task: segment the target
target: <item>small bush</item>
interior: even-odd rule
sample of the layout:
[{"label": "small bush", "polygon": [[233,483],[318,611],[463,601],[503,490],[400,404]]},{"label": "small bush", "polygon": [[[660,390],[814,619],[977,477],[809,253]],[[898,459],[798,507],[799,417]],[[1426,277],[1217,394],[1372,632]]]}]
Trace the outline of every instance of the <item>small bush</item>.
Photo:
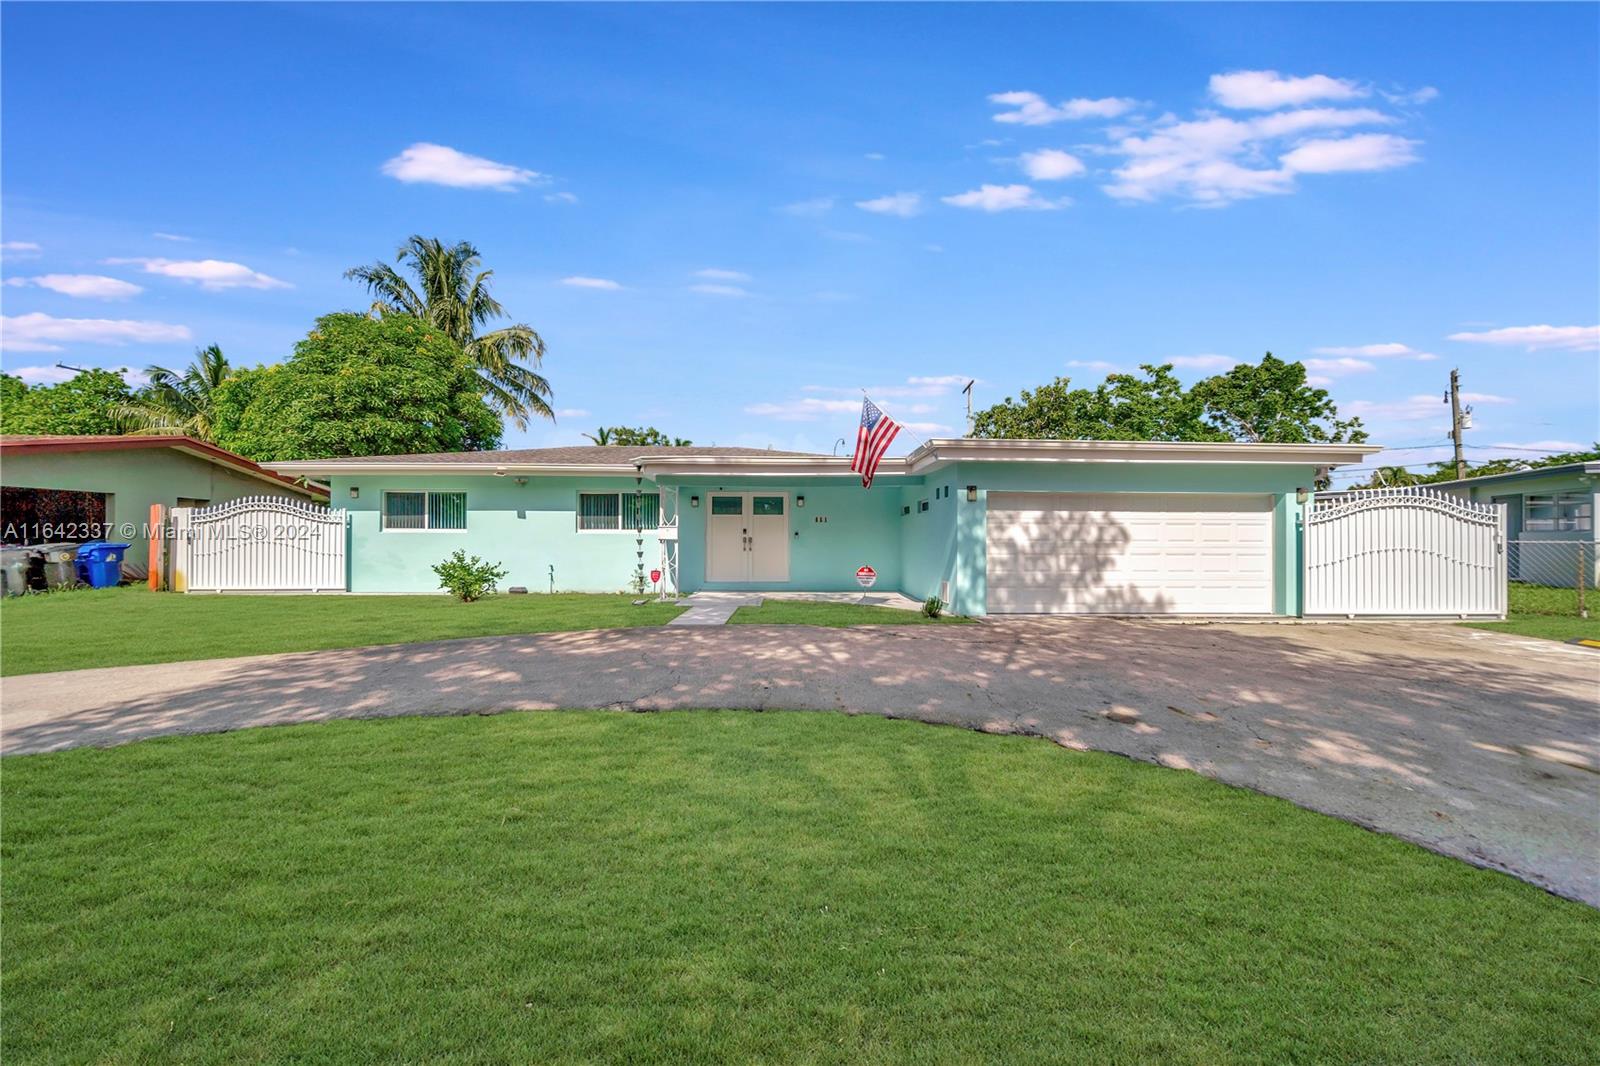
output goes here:
[{"label": "small bush", "polygon": [[936,595],[927,597],[922,606],[921,611],[923,616],[933,619],[939,618],[947,605]]},{"label": "small bush", "polygon": [[507,575],[508,571],[497,563],[489,563],[476,556],[468,557],[463,550],[458,550],[442,562],[431,567],[440,579],[440,587],[445,589],[463,602],[472,602],[495,590],[497,581]]}]

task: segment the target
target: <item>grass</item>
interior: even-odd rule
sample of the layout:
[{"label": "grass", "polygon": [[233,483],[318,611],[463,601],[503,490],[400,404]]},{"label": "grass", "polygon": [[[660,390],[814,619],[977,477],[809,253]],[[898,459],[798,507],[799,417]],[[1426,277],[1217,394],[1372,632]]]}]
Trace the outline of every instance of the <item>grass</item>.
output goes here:
[{"label": "grass", "polygon": [[49,671],[482,636],[664,624],[684,609],[675,605],[654,603],[635,607],[631,596],[571,594],[496,596],[465,605],[445,596],[178,595],[135,588],[80,590],[0,600],[0,675],[14,675]]},{"label": "grass", "polygon": [[864,624],[937,624],[964,623],[972,621],[964,616],[944,615],[936,619],[929,618],[916,611],[880,606],[845,603],[764,599],[759,606],[745,606],[737,608],[729,621],[733,624],[798,624],[833,627],[841,627]]},{"label": "grass", "polygon": [[1533,637],[1564,641],[1581,638],[1600,640],[1600,591],[1586,590],[1585,596],[1591,617],[1586,620],[1578,616],[1577,589],[1510,583],[1509,588],[1507,619],[1502,622],[1482,622],[1466,623],[1472,627]]},{"label": "grass", "polygon": [[6,1062],[519,1062],[1591,1062],[1600,1060],[1600,913],[1528,886],[1245,790],[1108,755],[1070,752],[1040,741],[836,714],[703,712],[639,715],[591,712],[330,723],[143,742],[118,748],[7,758],[0,781],[5,889],[0,1057]]}]

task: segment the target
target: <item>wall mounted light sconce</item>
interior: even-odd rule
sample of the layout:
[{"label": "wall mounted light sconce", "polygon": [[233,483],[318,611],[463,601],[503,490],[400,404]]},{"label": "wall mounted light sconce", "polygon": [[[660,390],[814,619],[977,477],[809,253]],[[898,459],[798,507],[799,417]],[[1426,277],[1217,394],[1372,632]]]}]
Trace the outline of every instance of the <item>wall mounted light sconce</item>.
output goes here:
[{"label": "wall mounted light sconce", "polygon": [[514,479],[516,484],[519,486],[526,486],[528,478],[521,476],[519,476]]},{"label": "wall mounted light sconce", "polygon": [[977,501],[977,485],[968,485],[966,488],[966,501],[972,503]]},{"label": "wall mounted light sconce", "polygon": [[805,506],[805,495],[797,495],[795,500],[796,508],[802,508]]},{"label": "wall mounted light sconce", "polygon": [[349,497],[352,499],[359,499],[359,487],[355,486],[351,486],[349,489]]},{"label": "wall mounted light sconce", "polygon": [[1309,495],[1308,489],[1304,487],[1296,487],[1296,500],[1297,504],[1303,505],[1308,501]]},{"label": "wall mounted light sconce", "polygon": [[700,499],[698,495],[691,495],[690,500],[690,504],[691,508],[698,508],[700,503]]},{"label": "wall mounted light sconce", "polygon": [[494,469],[494,476],[501,477],[507,476],[507,471],[502,467]]}]

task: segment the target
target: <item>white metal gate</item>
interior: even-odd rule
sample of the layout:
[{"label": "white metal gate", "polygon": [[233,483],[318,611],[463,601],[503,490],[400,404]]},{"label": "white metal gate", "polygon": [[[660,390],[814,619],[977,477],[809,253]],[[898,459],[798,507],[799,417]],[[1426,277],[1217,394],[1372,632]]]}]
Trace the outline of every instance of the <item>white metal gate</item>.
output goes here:
[{"label": "white metal gate", "polygon": [[347,512],[282,497],[245,497],[205,508],[173,508],[172,513],[172,590],[178,591],[341,591],[346,588]]},{"label": "white metal gate", "polygon": [[1305,516],[1302,558],[1305,615],[1503,617],[1506,609],[1505,515],[1501,506],[1471,502],[1440,491],[1423,488],[1395,488],[1345,493],[1317,500]]}]

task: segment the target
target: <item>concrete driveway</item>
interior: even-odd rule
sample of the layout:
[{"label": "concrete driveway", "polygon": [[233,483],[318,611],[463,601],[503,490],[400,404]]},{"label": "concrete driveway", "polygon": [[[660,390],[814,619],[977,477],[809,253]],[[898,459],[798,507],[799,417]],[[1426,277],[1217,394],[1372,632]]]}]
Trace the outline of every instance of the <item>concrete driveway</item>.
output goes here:
[{"label": "concrete driveway", "polygon": [[1099,749],[1202,773],[1405,838],[1440,852],[1515,874],[1559,893],[1600,906],[1600,655],[1585,650],[1443,625],[1207,625],[1091,619],[1013,619],[961,626],[659,628],[533,635],[36,675],[6,679],[0,694],[0,752],[14,754],[118,743],[153,736],[338,718],[581,707],[651,710],[690,707],[839,710],[1048,737],[1068,747]]}]

